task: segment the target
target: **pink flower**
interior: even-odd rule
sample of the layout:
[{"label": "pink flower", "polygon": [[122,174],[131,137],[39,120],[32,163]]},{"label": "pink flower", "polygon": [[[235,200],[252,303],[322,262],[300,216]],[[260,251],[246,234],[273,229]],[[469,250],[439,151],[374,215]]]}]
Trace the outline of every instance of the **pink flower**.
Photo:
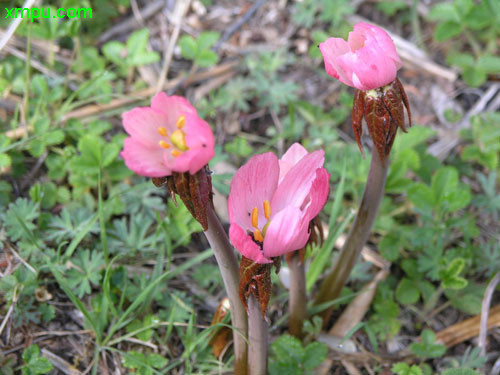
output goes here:
[{"label": "pink flower", "polygon": [[258,263],[272,263],[270,258],[303,248],[306,244],[309,237],[309,222],[317,215],[326,202],[329,190],[329,175],[323,167],[325,153],[321,150],[309,153],[300,145],[295,142],[280,160],[271,152],[254,156],[236,172],[232,182],[228,202],[228,207],[230,224],[229,235],[232,243],[242,255]]},{"label": "pink flower", "polygon": [[153,97],[151,107],[141,107],[135,108],[123,114],[123,126],[130,136],[124,140],[124,148],[121,154],[128,168],[141,175],[151,177],[165,177],[170,175],[174,172],[188,172],[194,174],[209,162],[214,155],[214,137],[209,125],[197,115],[197,111],[184,97],[176,96],[168,96],[162,92]]},{"label": "pink flower", "polygon": [[376,26],[364,23],[359,23],[354,26],[354,30],[349,33],[348,41],[338,38],[329,38],[319,45],[324,61],[327,74],[339,80],[345,84],[360,90],[372,90],[387,85],[395,79],[397,71],[402,65],[394,44],[387,32]]}]

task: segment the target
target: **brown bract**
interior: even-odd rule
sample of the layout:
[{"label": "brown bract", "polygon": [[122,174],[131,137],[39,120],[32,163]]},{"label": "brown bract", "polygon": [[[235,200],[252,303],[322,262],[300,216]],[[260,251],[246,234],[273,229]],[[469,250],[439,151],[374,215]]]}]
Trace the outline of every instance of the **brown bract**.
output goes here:
[{"label": "brown bract", "polygon": [[175,203],[176,201],[175,193],[179,196],[191,214],[201,225],[204,231],[208,231],[208,226],[206,210],[209,203],[213,208],[212,194],[213,196],[210,172],[207,166],[193,175],[188,172],[181,173],[173,172],[171,176],[160,178],[153,178],[152,180],[155,186],[159,187],[167,184],[169,192]]},{"label": "brown bract", "polygon": [[273,258],[274,263],[263,264],[257,263],[252,260],[242,256],[239,269],[239,293],[241,301],[248,314],[248,304],[247,302],[250,295],[253,294],[259,303],[262,315],[265,319],[265,314],[270,297],[271,289],[271,269],[274,264],[277,268],[276,272],[279,272],[280,262],[280,257]]},{"label": "brown bract", "polygon": [[407,132],[404,119],[404,105],[408,113],[409,125],[411,128],[411,113],[409,103],[403,87],[397,77],[391,84],[377,89],[368,91],[356,90],[354,100],[352,114],[352,122],[354,134],[360,149],[364,156],[363,148],[361,143],[362,127],[362,119],[365,118],[368,126],[369,133],[371,137],[383,163],[390,153],[396,134],[398,126],[403,132]]}]

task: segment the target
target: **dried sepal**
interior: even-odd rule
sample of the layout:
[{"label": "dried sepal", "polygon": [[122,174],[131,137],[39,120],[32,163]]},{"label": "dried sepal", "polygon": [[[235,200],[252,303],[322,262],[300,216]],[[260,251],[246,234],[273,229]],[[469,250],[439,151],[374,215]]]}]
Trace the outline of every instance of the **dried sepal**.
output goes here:
[{"label": "dried sepal", "polygon": [[413,126],[412,125],[412,120],[411,111],[408,98],[407,97],[406,93],[403,86],[399,80],[397,77],[393,83],[397,89],[407,111],[409,123],[409,127]]},{"label": "dried sepal", "polygon": [[361,142],[362,130],[362,121],[364,114],[364,91],[356,89],[355,93],[354,98],[352,113],[352,123],[354,135],[359,148],[364,158],[364,150]]},{"label": "dried sepal", "polygon": [[[211,339],[209,344],[212,348],[212,352],[215,357],[218,358],[223,354],[228,345],[232,337],[231,333],[233,333],[229,327],[222,327],[217,330]],[[230,310],[230,301],[226,296],[219,304],[215,312],[211,325],[212,326],[222,322]]]},{"label": "dried sepal", "polygon": [[265,319],[265,314],[270,297],[271,289],[271,274],[272,263],[266,264],[257,263],[252,260],[242,256],[239,269],[239,292],[240,300],[248,314],[248,298],[252,293],[258,301],[262,315]]},{"label": "dried sepal", "polygon": [[[212,198],[212,188],[210,172],[207,167],[205,167],[192,176],[189,172],[180,173],[174,171],[171,176],[166,177],[166,181],[171,198],[176,202],[176,194],[179,196],[192,216],[200,223],[204,231],[208,230],[207,211],[207,204],[213,205]],[[164,182],[152,180],[154,184],[161,183],[160,187],[166,183]]]},{"label": "dried sepal", "polygon": [[153,184],[157,187],[161,187],[167,183],[167,177],[153,177],[152,180]]},{"label": "dried sepal", "polygon": [[392,146],[394,142],[398,127],[407,132],[404,119],[404,110],[403,105],[406,107],[409,119],[409,126],[411,126],[411,114],[408,100],[400,81],[396,78],[393,82],[386,86],[377,89],[366,91],[356,90],[353,107],[352,116],[352,121],[354,134],[359,147],[364,155],[361,143],[362,127],[362,118],[365,118],[371,138],[383,163],[390,153]]}]

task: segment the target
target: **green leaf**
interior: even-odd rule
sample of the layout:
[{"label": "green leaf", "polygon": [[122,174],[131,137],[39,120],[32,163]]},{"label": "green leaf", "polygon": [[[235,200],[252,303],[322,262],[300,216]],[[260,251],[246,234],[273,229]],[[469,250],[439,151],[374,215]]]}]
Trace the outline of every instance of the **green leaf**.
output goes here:
[{"label": "green leaf", "polygon": [[438,274],[444,288],[457,289],[462,289],[466,287],[468,283],[467,280],[459,276],[465,265],[465,260],[461,258],[457,258],[452,260],[444,270],[439,270]]},{"label": "green leaf", "polygon": [[482,1],[477,3],[471,8],[466,17],[463,18],[463,22],[465,26],[473,30],[481,30],[491,25],[495,25],[495,22],[499,22],[495,18],[494,14],[485,2],[486,1]]},{"label": "green leaf", "polygon": [[460,22],[460,17],[456,9],[451,2],[446,3],[439,3],[433,6],[426,18],[431,21],[451,21]]},{"label": "green leaf", "polygon": [[14,242],[20,239],[27,239],[27,234],[24,229],[20,226],[17,217],[22,218],[24,224],[29,231],[34,231],[36,227],[33,222],[38,218],[38,204],[25,198],[19,198],[14,202],[9,204],[7,211],[4,218],[4,223],[8,237]]},{"label": "green leaf", "polygon": [[195,59],[195,63],[201,67],[208,67],[214,65],[218,60],[218,56],[214,51],[208,50],[201,50],[197,55]]},{"label": "green leaf", "polygon": [[469,85],[473,87],[477,87],[481,85],[486,81],[487,77],[486,72],[479,68],[475,66],[471,66],[473,67],[467,67],[463,69],[462,75],[465,82]]},{"label": "green leaf", "polygon": [[213,31],[206,31],[204,32],[203,32],[198,36],[197,41],[198,50],[206,50],[210,48],[217,42],[220,37],[220,33]]},{"label": "green leaf", "polygon": [[414,281],[407,278],[403,278],[399,283],[396,292],[396,297],[400,303],[405,304],[413,304],[418,301],[420,297],[420,293]]},{"label": "green leaf", "polygon": [[436,203],[440,203],[446,198],[450,191],[455,190],[458,184],[458,172],[455,168],[451,167],[441,167],[433,176],[431,185],[435,199]]},{"label": "green leaf", "polygon": [[45,374],[52,370],[53,367],[49,360],[45,358],[40,356],[40,350],[36,343],[26,348],[22,356],[26,364],[23,369],[23,374]]},{"label": "green leaf", "polygon": [[0,169],[2,169],[10,167],[12,162],[11,157],[7,154],[0,154]]},{"label": "green leaf", "polygon": [[271,349],[274,355],[280,362],[291,363],[301,363],[305,355],[305,351],[300,341],[296,338],[292,336],[286,334],[279,337],[271,344]]},{"label": "green leaf", "polygon": [[183,57],[190,60],[194,60],[196,56],[198,49],[198,45],[195,39],[192,37],[188,35],[184,35],[180,38],[178,43],[181,49],[181,53]]},{"label": "green leaf", "polygon": [[481,311],[482,300],[484,293],[485,288],[484,286],[472,283],[468,283],[466,287],[462,289],[446,289],[445,292],[446,297],[449,299],[453,307],[468,314],[473,315],[479,314]]},{"label": "green leaf", "polygon": [[427,211],[429,212],[433,210],[435,203],[434,195],[432,190],[427,185],[420,183],[415,183],[408,191],[408,198],[415,206],[423,211]]},{"label": "green leaf", "polygon": [[474,4],[473,4],[472,0],[454,0],[453,4],[457,12],[461,19],[465,19],[467,15],[472,8]]},{"label": "green leaf", "polygon": [[128,39],[126,45],[128,55],[133,55],[137,53],[141,53],[146,50],[149,37],[149,32],[147,28],[139,30],[132,33]]},{"label": "green leaf", "polygon": [[103,53],[106,58],[117,65],[122,65],[126,56],[126,52],[124,44],[116,41],[110,41],[103,45],[102,50]]},{"label": "green leaf", "polygon": [[131,352],[125,353],[122,359],[122,363],[124,367],[132,369],[137,369],[147,365],[146,358],[144,354],[139,352],[133,351],[129,351]]},{"label": "green leaf", "polygon": [[441,375],[480,375],[479,373],[469,368],[460,368],[458,369],[448,369],[441,373]]},{"label": "green leaf", "polygon": [[304,359],[302,363],[303,367],[308,370],[313,370],[317,368],[325,359],[328,353],[328,348],[324,343],[316,342],[312,342],[306,346],[304,354]]},{"label": "green leaf", "polygon": [[71,164],[72,171],[84,175],[97,174],[101,165],[102,157],[102,151],[103,141],[100,137],[92,135],[87,135],[79,139],[78,145],[78,149],[82,155],[73,158],[70,164]]},{"label": "green leaf", "polygon": [[421,337],[422,341],[420,342],[412,343],[410,346],[410,350],[417,356],[424,359],[431,358],[436,358],[440,357],[445,354],[446,350],[446,346],[441,344],[435,344],[435,333],[427,329],[422,332]]},{"label": "green leaf", "polygon": [[393,16],[397,11],[408,8],[408,6],[404,1],[398,0],[395,0],[391,1],[386,1],[378,2],[376,5],[377,8],[389,16]]},{"label": "green leaf", "polygon": [[447,56],[446,60],[449,65],[454,65],[459,67],[463,69],[468,67],[472,67],[475,63],[475,60],[472,54],[466,53],[452,53]]},{"label": "green leaf", "polygon": [[168,360],[162,356],[158,354],[153,353],[148,355],[148,363],[153,367],[158,369],[166,366],[168,362]]},{"label": "green leaf", "polygon": [[491,55],[484,55],[480,57],[479,58],[477,62],[477,68],[482,70],[487,73],[500,73],[500,57]]},{"label": "green leaf", "polygon": [[436,41],[441,42],[448,40],[458,35],[462,32],[463,28],[462,24],[458,23],[454,21],[447,21],[438,25],[435,30],[434,37]]},{"label": "green leaf", "polygon": [[389,261],[393,262],[400,258],[400,251],[403,245],[403,236],[390,232],[380,241],[379,245],[379,249],[382,256]]},{"label": "green leaf", "polygon": [[391,370],[396,374],[399,375],[423,375],[423,373],[421,369],[416,365],[412,365],[411,368],[408,364],[401,362],[400,362],[393,365]]}]

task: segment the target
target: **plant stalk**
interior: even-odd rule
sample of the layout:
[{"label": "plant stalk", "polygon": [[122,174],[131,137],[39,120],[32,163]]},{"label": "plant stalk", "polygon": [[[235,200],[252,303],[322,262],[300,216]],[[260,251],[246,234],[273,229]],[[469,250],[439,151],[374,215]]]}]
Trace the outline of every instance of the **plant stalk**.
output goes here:
[{"label": "plant stalk", "polygon": [[[315,300],[316,305],[338,298],[342,289],[346,282],[360,254],[363,247],[367,241],[372,227],[378,212],[378,209],[383,197],[386,179],[388,170],[389,158],[382,162],[375,146],[372,151],[372,156],[369,173],[362,199],[358,211],[357,215],[346,240],[334,265],[321,284],[319,292]],[[323,323],[327,324],[334,307],[331,307],[323,313]]]},{"label": "plant stalk", "polygon": [[258,301],[253,294],[250,294],[248,301],[249,323],[249,337],[248,366],[250,375],[267,375],[268,340],[268,326],[262,315]]},{"label": "plant stalk", "polygon": [[233,337],[235,358],[234,373],[237,375],[247,375],[247,349],[246,338],[248,334],[248,322],[246,312],[239,298],[238,287],[239,283],[238,270],[239,266],[235,255],[226,233],[214,211],[210,204],[207,207],[207,213],[208,229],[204,233],[215,255],[223,280],[226,292],[230,302],[230,307],[233,330]]},{"label": "plant stalk", "polygon": [[307,318],[307,301],[306,288],[305,267],[303,261],[302,263],[298,252],[295,252],[290,256],[288,264],[290,272],[290,290],[289,309],[290,315],[289,330],[290,334],[300,339],[303,337],[302,326],[303,328],[303,323]]}]

